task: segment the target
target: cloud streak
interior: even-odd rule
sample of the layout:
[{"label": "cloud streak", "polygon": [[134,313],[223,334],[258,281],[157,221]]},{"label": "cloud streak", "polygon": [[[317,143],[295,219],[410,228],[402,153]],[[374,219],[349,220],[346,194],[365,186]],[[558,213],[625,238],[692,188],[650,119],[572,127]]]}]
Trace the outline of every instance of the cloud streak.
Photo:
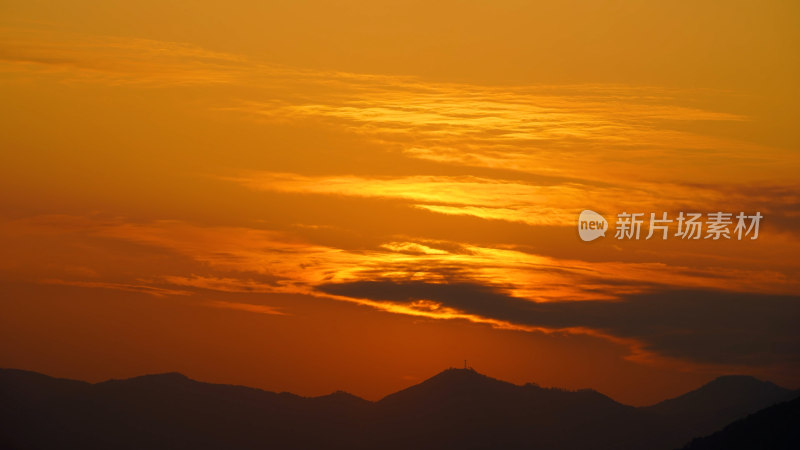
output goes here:
[{"label": "cloud streak", "polygon": [[714,211],[761,211],[767,215],[798,215],[797,197],[788,193],[782,197],[764,195],[761,189],[729,187],[720,189],[707,185],[688,185],[641,183],[635,186],[620,184],[570,181],[542,183],[531,181],[470,176],[405,176],[303,175],[299,174],[249,171],[241,175],[221,178],[257,190],[292,193],[401,200],[415,207],[442,214],[473,216],[489,220],[501,220],[536,225],[574,226],[578,212],[589,207],[600,211],[615,212],[630,211],[648,213],[656,206],[676,217],[679,211],[704,213]]},{"label": "cloud streak", "polygon": [[260,314],[284,316],[288,314],[276,308],[264,305],[236,302],[213,300],[202,303],[206,306],[221,309],[227,309],[247,312]]},{"label": "cloud streak", "polygon": [[446,308],[460,313],[517,325],[560,330],[588,329],[611,336],[641,342],[643,350],[660,355],[706,363],[752,366],[768,364],[800,363],[800,337],[796,332],[796,325],[800,317],[800,297],[704,290],[653,290],[623,295],[616,301],[579,301],[535,302],[512,296],[500,290],[483,285],[466,283],[430,283],[421,281],[401,282],[383,280],[321,285],[320,290],[333,294],[413,306],[420,301],[426,301],[429,308]]}]

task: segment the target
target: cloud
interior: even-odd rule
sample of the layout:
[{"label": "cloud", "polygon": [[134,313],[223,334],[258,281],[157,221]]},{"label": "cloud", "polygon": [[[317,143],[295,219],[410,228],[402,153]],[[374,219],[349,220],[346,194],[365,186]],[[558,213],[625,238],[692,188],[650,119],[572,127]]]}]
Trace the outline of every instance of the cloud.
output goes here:
[{"label": "cloud", "polygon": [[[409,158],[468,167],[492,168],[584,180],[605,181],[611,178],[630,182],[688,182],[702,180],[747,182],[766,170],[782,182],[792,182],[800,163],[794,152],[737,138],[736,127],[753,119],[745,115],[699,106],[697,99],[719,99],[730,93],[709,90],[619,85],[566,85],[496,86],[435,82],[409,77],[305,69],[272,64],[250,56],[214,51],[186,43],[7,27],[0,27],[0,72],[49,76],[62,80],[134,86],[233,85],[246,89],[242,99],[231,99],[229,94],[212,107],[215,111],[263,121],[324,124],[376,143],[388,150]],[[709,123],[728,132],[703,132],[692,124]]]},{"label": "cloud", "polygon": [[[379,198],[404,200],[417,207],[430,211],[513,221],[531,224],[561,224],[574,222],[572,211],[581,208],[576,200],[587,188],[579,185],[539,185],[517,181],[475,177],[421,176],[380,177],[360,176],[306,176],[298,174],[262,172],[251,172],[238,177],[228,177],[227,179],[258,190]],[[598,188],[595,196],[612,195],[619,196],[621,192],[612,193],[613,188]]]},{"label": "cloud", "polygon": [[720,182],[753,180],[753,173],[747,167],[769,167],[785,182],[793,180],[785,165],[800,166],[800,162],[792,152],[733,138],[734,134],[702,132],[684,124],[717,123],[724,129],[734,130],[737,124],[749,121],[748,117],[726,112],[685,106],[698,96],[721,95],[710,91],[672,90],[650,87],[646,93],[640,88],[629,86],[507,86],[501,87],[432,83],[396,79],[384,84],[348,83],[343,80],[332,93],[315,96],[313,102],[300,98],[265,102],[249,100],[225,109],[258,119],[278,122],[320,120],[337,129],[344,129],[411,158],[461,166],[500,169],[585,180],[626,182],[633,185],[644,182],[671,183],[713,179]]},{"label": "cloud", "polygon": [[[110,237],[168,249],[217,269],[246,275],[239,289],[256,289],[250,275],[258,273],[262,284],[257,288],[274,292],[314,293],[313,286],[324,283],[347,282],[369,279],[420,280],[446,282],[468,281],[507,287],[517,296],[539,300],[578,299],[610,299],[621,293],[641,291],[643,285],[657,283],[662,285],[769,292],[788,292],[798,285],[796,281],[770,271],[710,267],[701,269],[646,262],[590,262],[573,259],[559,259],[511,249],[455,243],[434,248],[422,241],[391,241],[372,249],[343,249],[301,241],[288,234],[244,227],[204,227],[177,221],[159,221],[150,223],[128,223],[106,224],[94,231],[99,236]],[[190,278],[175,279],[178,287],[190,281],[194,285],[231,290],[231,281]]]},{"label": "cloud", "polygon": [[183,296],[192,294],[186,290],[161,287],[152,285],[152,283],[142,280],[127,283],[100,281],[67,280],[57,279],[44,279],[38,281],[43,284],[51,284],[82,287],[118,290],[130,292],[142,293],[159,297],[182,295]]},{"label": "cloud", "polygon": [[[782,294],[794,292],[800,285],[796,279],[778,271],[749,267],[735,268],[730,261],[694,266],[641,261],[622,262],[613,260],[587,261],[575,258],[556,258],[510,247],[392,237],[371,248],[342,248],[305,241],[289,233],[254,228],[225,226],[202,226],[180,221],[127,222],[115,219],[97,220],[67,216],[44,216],[37,218],[0,223],[5,235],[20,240],[40,240],[46,235],[55,243],[67,243],[79,233],[83,246],[107,246],[108,238],[166,252],[197,263],[185,266],[186,273],[142,273],[126,283],[160,286],[183,291],[188,288],[214,290],[221,292],[270,292],[316,294],[316,285],[380,279],[400,282],[413,281],[448,283],[474,283],[502,288],[517,297],[541,301],[576,300],[607,300],[659,286],[680,286],[693,289],[719,289]],[[748,261],[749,254],[738,255],[734,265]],[[177,271],[182,266],[175,264],[171,269]],[[29,256],[22,254],[16,260]]]},{"label": "cloud", "polygon": [[236,310],[254,313],[272,315],[288,315],[288,314],[274,307],[264,305],[245,303],[213,300],[202,303],[206,306],[215,308]]},{"label": "cloud", "polygon": [[167,85],[224,84],[241,82],[248,70],[247,60],[242,56],[211,51],[192,45],[180,43],[147,39],[89,35],[20,28],[0,27],[0,71],[8,73],[49,75],[72,81],[118,85],[160,86]]},{"label": "cloud", "polygon": [[691,360],[695,362],[750,366],[800,362],[800,335],[796,326],[800,318],[800,297],[792,295],[776,295],[705,290],[653,290],[623,295],[616,301],[574,301],[536,302],[512,296],[500,289],[473,283],[430,283],[422,281],[359,281],[357,282],[320,285],[318,289],[331,294],[408,305],[421,301],[464,314],[525,327],[539,327],[549,329],[589,329],[613,337],[634,340],[641,343],[643,350],[665,356]]},{"label": "cloud", "polygon": [[688,185],[640,184],[636,187],[606,183],[567,181],[542,184],[520,180],[469,176],[400,176],[306,175],[291,173],[248,171],[238,176],[219,177],[258,190],[281,192],[401,200],[415,207],[442,214],[473,216],[489,220],[501,220],[536,225],[574,226],[578,212],[590,206],[599,210],[618,212],[627,211],[649,212],[653,205],[660,205],[663,211],[706,211],[710,207],[739,211],[744,207],[752,207],[747,212],[754,213],[759,205],[753,201],[749,201],[744,190],[732,201],[729,194],[707,186]]},{"label": "cloud", "polygon": [[169,275],[161,277],[162,282],[167,284],[221,292],[238,293],[263,293],[274,292],[276,288],[275,280],[267,279],[255,280],[238,277],[240,278],[208,276],[204,276],[192,274],[191,276],[181,276]]},{"label": "cloud", "polygon": [[[500,328],[593,334],[629,345],[634,354],[657,355],[706,363],[752,365],[792,361],[797,342],[794,326],[798,318],[797,280],[768,270],[678,266],[647,262],[586,261],[548,257],[508,248],[408,238],[388,240],[370,249],[345,249],[309,243],[282,232],[241,227],[201,226],[179,221],[126,222],[119,219],[97,219],[62,216],[46,216],[0,223],[5,235],[16,240],[48,238],[51,242],[69,246],[74,234],[82,235],[82,249],[115,241],[136,245],[125,249],[129,253],[138,246],[158,250],[162,259],[170,255],[193,262],[182,275],[180,265],[169,265],[171,273],[142,273],[129,280],[82,279],[79,273],[72,279],[43,280],[48,283],[139,292],[157,296],[194,295],[201,290],[230,294],[253,293],[259,294],[282,293],[303,294],[358,303],[393,313],[437,319],[463,319]],[[269,314],[283,311],[231,302],[206,306]]]},{"label": "cloud", "polygon": [[[526,86],[491,86],[435,82],[409,77],[313,70],[270,64],[252,57],[208,50],[198,46],[174,42],[2,27],[0,31],[0,70],[24,75],[43,74],[62,80],[137,86],[196,85],[233,85],[243,88],[243,99],[233,99],[225,92],[208,106],[217,114],[237,114],[249,119],[346,130],[356,140],[378,143],[385,155],[410,168],[408,175],[384,178],[373,175],[338,174],[321,176],[275,172],[242,174],[231,179],[254,188],[281,191],[401,199],[428,211],[539,225],[572,223],[576,212],[586,208],[613,211],[645,207],[741,210],[764,197],[747,189],[748,183],[764,184],[760,174],[769,173],[775,191],[797,192],[796,176],[800,163],[796,152],[740,139],[731,130],[752,120],[749,116],[698,106],[697,98],[718,98],[725,94],[713,91],[618,85]],[[409,164],[410,159],[462,168],[464,174],[474,173],[475,168],[506,171],[505,176],[419,176],[420,165]],[[782,204],[797,212],[797,199],[784,199],[771,209],[781,211]],[[791,230],[789,219],[774,222]],[[727,195],[732,189],[740,194],[733,199]],[[702,123],[714,124],[703,132]]]}]

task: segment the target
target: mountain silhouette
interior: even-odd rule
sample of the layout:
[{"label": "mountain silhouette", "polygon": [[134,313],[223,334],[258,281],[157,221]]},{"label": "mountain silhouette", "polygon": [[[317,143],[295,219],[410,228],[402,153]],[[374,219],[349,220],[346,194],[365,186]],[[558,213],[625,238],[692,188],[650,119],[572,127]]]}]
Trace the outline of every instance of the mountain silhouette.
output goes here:
[{"label": "mountain silhouette", "polygon": [[265,449],[443,449],[454,448],[479,449],[672,449],[681,447],[695,437],[707,435],[763,407],[796,397],[798,393],[749,377],[723,377],[685,395],[648,407],[630,407],[592,390],[569,391],[528,384],[520,386],[488,377],[469,369],[448,369],[421,383],[371,402],[341,391],[311,399],[288,393],[275,393],[247,387],[197,382],[175,372],[95,383],[58,379],[32,372],[0,368],[0,448],[9,449]]},{"label": "mountain silhouette", "polygon": [[682,429],[690,430],[696,436],[706,434],[748,414],[787,399],[787,390],[770,382],[765,382],[749,376],[722,376],[695,390],[675,398],[663,401],[646,409],[669,417],[671,422]]},{"label": "mountain silhouette", "polygon": [[444,448],[466,446],[470,448],[581,448],[584,439],[571,432],[579,428],[589,435],[603,436],[602,440],[610,446],[597,448],[615,448],[622,443],[637,443],[644,437],[627,431],[624,427],[608,428],[604,425],[610,421],[636,423],[639,419],[635,408],[620,404],[594,391],[589,390],[572,392],[555,389],[545,389],[531,384],[519,386],[491,378],[468,369],[449,369],[417,385],[390,395],[378,402],[378,410],[384,420],[382,428],[393,437],[397,448]]},{"label": "mountain silhouette", "polygon": [[723,429],[709,436],[692,440],[683,450],[752,450],[757,449],[794,450],[800,448],[800,397],[793,400],[780,403],[764,409],[745,418],[734,422]]}]

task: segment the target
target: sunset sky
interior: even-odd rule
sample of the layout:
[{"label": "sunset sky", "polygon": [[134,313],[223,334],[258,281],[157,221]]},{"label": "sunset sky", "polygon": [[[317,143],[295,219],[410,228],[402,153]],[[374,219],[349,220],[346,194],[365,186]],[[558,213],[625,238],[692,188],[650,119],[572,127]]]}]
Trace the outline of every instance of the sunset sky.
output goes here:
[{"label": "sunset sky", "polygon": [[[0,12],[0,366],[93,381],[175,370],[199,380],[319,396],[339,389],[373,400],[467,360],[478,372],[517,383],[595,389],[622,402],[641,406],[681,393],[724,373],[747,373],[796,389],[800,380],[800,3],[788,1],[328,1],[2,0]],[[719,212],[762,214],[758,239],[679,239],[619,240],[612,235],[617,213]],[[577,233],[577,215],[586,208],[604,214],[613,228],[604,238],[584,243]]]}]

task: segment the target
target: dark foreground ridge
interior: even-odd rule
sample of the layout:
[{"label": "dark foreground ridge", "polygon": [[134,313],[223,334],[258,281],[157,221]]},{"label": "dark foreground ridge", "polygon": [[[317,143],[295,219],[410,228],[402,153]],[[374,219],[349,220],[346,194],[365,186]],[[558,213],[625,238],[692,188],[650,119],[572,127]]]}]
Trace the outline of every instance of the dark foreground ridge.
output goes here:
[{"label": "dark foreground ridge", "polygon": [[724,429],[706,437],[695,439],[683,449],[685,450],[745,450],[762,449],[795,450],[800,448],[800,397],[793,400],[777,404],[728,425]]},{"label": "dark foreground ridge", "polygon": [[[37,373],[11,369],[0,369],[0,449],[227,449],[524,449],[673,449],[682,447],[695,437],[709,435],[736,420],[777,403],[794,399],[798,393],[751,377],[721,377],[696,390],[649,407],[639,408],[623,405],[593,390],[567,391],[528,384],[520,386],[491,378],[469,369],[449,369],[421,383],[372,403],[344,392],[311,398],[244,387],[203,383],[172,373],[92,383],[54,378]],[[739,441],[774,423],[784,424],[773,429],[799,429],[796,400],[793,409],[769,409],[759,414],[756,425],[732,425]]]}]

